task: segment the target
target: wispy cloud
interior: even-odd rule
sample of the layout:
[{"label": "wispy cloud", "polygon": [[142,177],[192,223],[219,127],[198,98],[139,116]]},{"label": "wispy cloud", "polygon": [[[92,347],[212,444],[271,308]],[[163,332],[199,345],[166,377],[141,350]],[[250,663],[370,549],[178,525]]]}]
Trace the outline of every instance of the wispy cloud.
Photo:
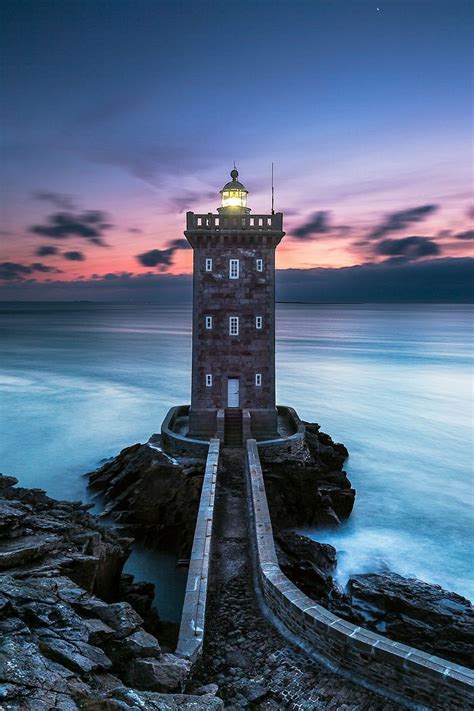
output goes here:
[{"label": "wispy cloud", "polygon": [[428,204],[412,208],[410,208],[392,213],[388,214],[382,222],[370,233],[369,237],[374,239],[382,237],[390,233],[400,231],[407,228],[412,224],[422,221],[437,210],[438,206],[434,204]]}]

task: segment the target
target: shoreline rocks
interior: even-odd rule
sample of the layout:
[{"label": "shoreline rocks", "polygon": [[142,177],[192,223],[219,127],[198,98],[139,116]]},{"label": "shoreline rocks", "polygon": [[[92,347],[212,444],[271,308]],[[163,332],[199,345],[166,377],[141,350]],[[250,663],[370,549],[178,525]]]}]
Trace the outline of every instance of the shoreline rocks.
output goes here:
[{"label": "shoreline rocks", "polygon": [[[196,708],[197,698],[200,708],[215,711],[222,708],[222,702],[211,694],[197,697],[176,695],[183,690],[189,671],[189,663],[162,649],[157,638],[145,628],[146,623],[137,610],[158,630],[160,625],[159,616],[152,609],[153,585],[134,582],[132,576],[122,576],[122,569],[130,551],[131,541],[100,525],[82,503],[51,500],[42,490],[16,487],[17,479],[0,475],[0,706],[9,711],[48,711],[53,708],[62,711],[81,709],[121,709],[129,698],[149,709]],[[127,602],[121,596],[133,601],[137,609]]]},{"label": "shoreline rocks", "polygon": [[282,570],[303,592],[341,618],[400,642],[470,668],[474,668],[474,609],[469,600],[455,593],[414,578],[406,578],[389,570],[379,573],[370,573],[351,576],[345,591],[337,585],[332,577],[337,565],[336,551],[333,546],[319,543],[293,531],[275,530],[274,534],[277,554]]}]

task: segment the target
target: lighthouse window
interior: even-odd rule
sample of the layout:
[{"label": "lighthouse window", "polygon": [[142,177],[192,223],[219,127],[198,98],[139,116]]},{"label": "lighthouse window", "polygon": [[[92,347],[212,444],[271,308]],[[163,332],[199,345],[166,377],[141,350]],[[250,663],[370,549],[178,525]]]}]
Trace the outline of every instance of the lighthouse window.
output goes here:
[{"label": "lighthouse window", "polygon": [[262,376],[260,373],[256,373],[255,376],[255,384],[258,388],[259,387],[262,385]]},{"label": "lighthouse window", "polygon": [[212,272],[212,258],[206,258],[205,263],[205,268],[206,272]]},{"label": "lighthouse window", "polygon": [[256,316],[256,328],[258,329],[262,329],[263,321],[263,317],[261,316]]},{"label": "lighthouse window", "polygon": [[206,316],[205,319],[205,325],[207,330],[208,330],[212,329],[213,325],[213,320],[212,316]]},{"label": "lighthouse window", "polygon": [[229,266],[229,278],[232,279],[238,279],[239,277],[239,260],[237,259],[230,259]]},{"label": "lighthouse window", "polygon": [[234,336],[240,335],[239,334],[239,317],[235,316],[231,316],[230,318],[229,316],[229,335]]},{"label": "lighthouse window", "polygon": [[256,259],[256,268],[258,272],[263,272],[263,259]]},{"label": "lighthouse window", "polygon": [[212,374],[206,374],[206,385],[207,387],[211,387],[212,385]]}]

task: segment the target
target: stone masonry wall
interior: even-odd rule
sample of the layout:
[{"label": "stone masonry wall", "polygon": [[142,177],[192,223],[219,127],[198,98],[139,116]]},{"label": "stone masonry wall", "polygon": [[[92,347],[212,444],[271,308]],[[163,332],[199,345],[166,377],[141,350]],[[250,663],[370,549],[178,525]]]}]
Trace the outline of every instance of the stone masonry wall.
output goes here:
[{"label": "stone masonry wall", "polygon": [[468,669],[400,643],[394,642],[384,637],[340,619],[302,593],[282,572],[278,564],[263,478],[256,440],[247,440],[247,467],[248,487],[252,511],[251,532],[253,537],[260,588],[266,605],[306,649],[314,650],[315,654],[338,666],[341,670],[360,678],[377,690],[396,695],[412,708],[461,710],[474,707],[474,672]]},{"label": "stone masonry wall", "polygon": [[176,654],[193,662],[201,655],[204,633],[210,558],[211,554],[215,494],[219,456],[219,439],[211,439],[209,446],[198,514],[195,531],[189,568]]}]

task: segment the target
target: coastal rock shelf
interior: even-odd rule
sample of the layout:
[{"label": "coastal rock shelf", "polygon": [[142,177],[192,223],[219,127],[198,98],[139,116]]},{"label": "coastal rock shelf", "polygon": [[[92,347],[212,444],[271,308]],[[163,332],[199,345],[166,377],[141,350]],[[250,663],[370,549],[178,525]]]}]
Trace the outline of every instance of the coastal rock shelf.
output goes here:
[{"label": "coastal rock shelf", "polygon": [[212,694],[185,696],[179,693],[190,668],[188,663],[161,648],[157,638],[144,629],[144,620],[127,601],[118,599],[120,589],[139,602],[146,616],[153,620],[147,601],[147,586],[135,585],[129,576],[121,577],[122,567],[129,553],[130,540],[120,538],[113,530],[102,527],[80,502],[53,501],[40,490],[16,487],[17,479],[0,475],[0,706],[9,711],[28,711],[141,708],[164,711],[175,709],[222,709],[222,702]]},{"label": "coastal rock shelf", "polygon": [[204,461],[193,459],[180,459],[179,463],[161,450],[155,438],[155,444],[136,444],[121,451],[118,456],[107,462],[98,470],[89,474],[89,487],[101,495],[106,504],[104,515],[108,515],[128,533],[148,544],[157,547],[161,546],[174,551],[184,558],[188,558],[191,549],[204,472]]}]

